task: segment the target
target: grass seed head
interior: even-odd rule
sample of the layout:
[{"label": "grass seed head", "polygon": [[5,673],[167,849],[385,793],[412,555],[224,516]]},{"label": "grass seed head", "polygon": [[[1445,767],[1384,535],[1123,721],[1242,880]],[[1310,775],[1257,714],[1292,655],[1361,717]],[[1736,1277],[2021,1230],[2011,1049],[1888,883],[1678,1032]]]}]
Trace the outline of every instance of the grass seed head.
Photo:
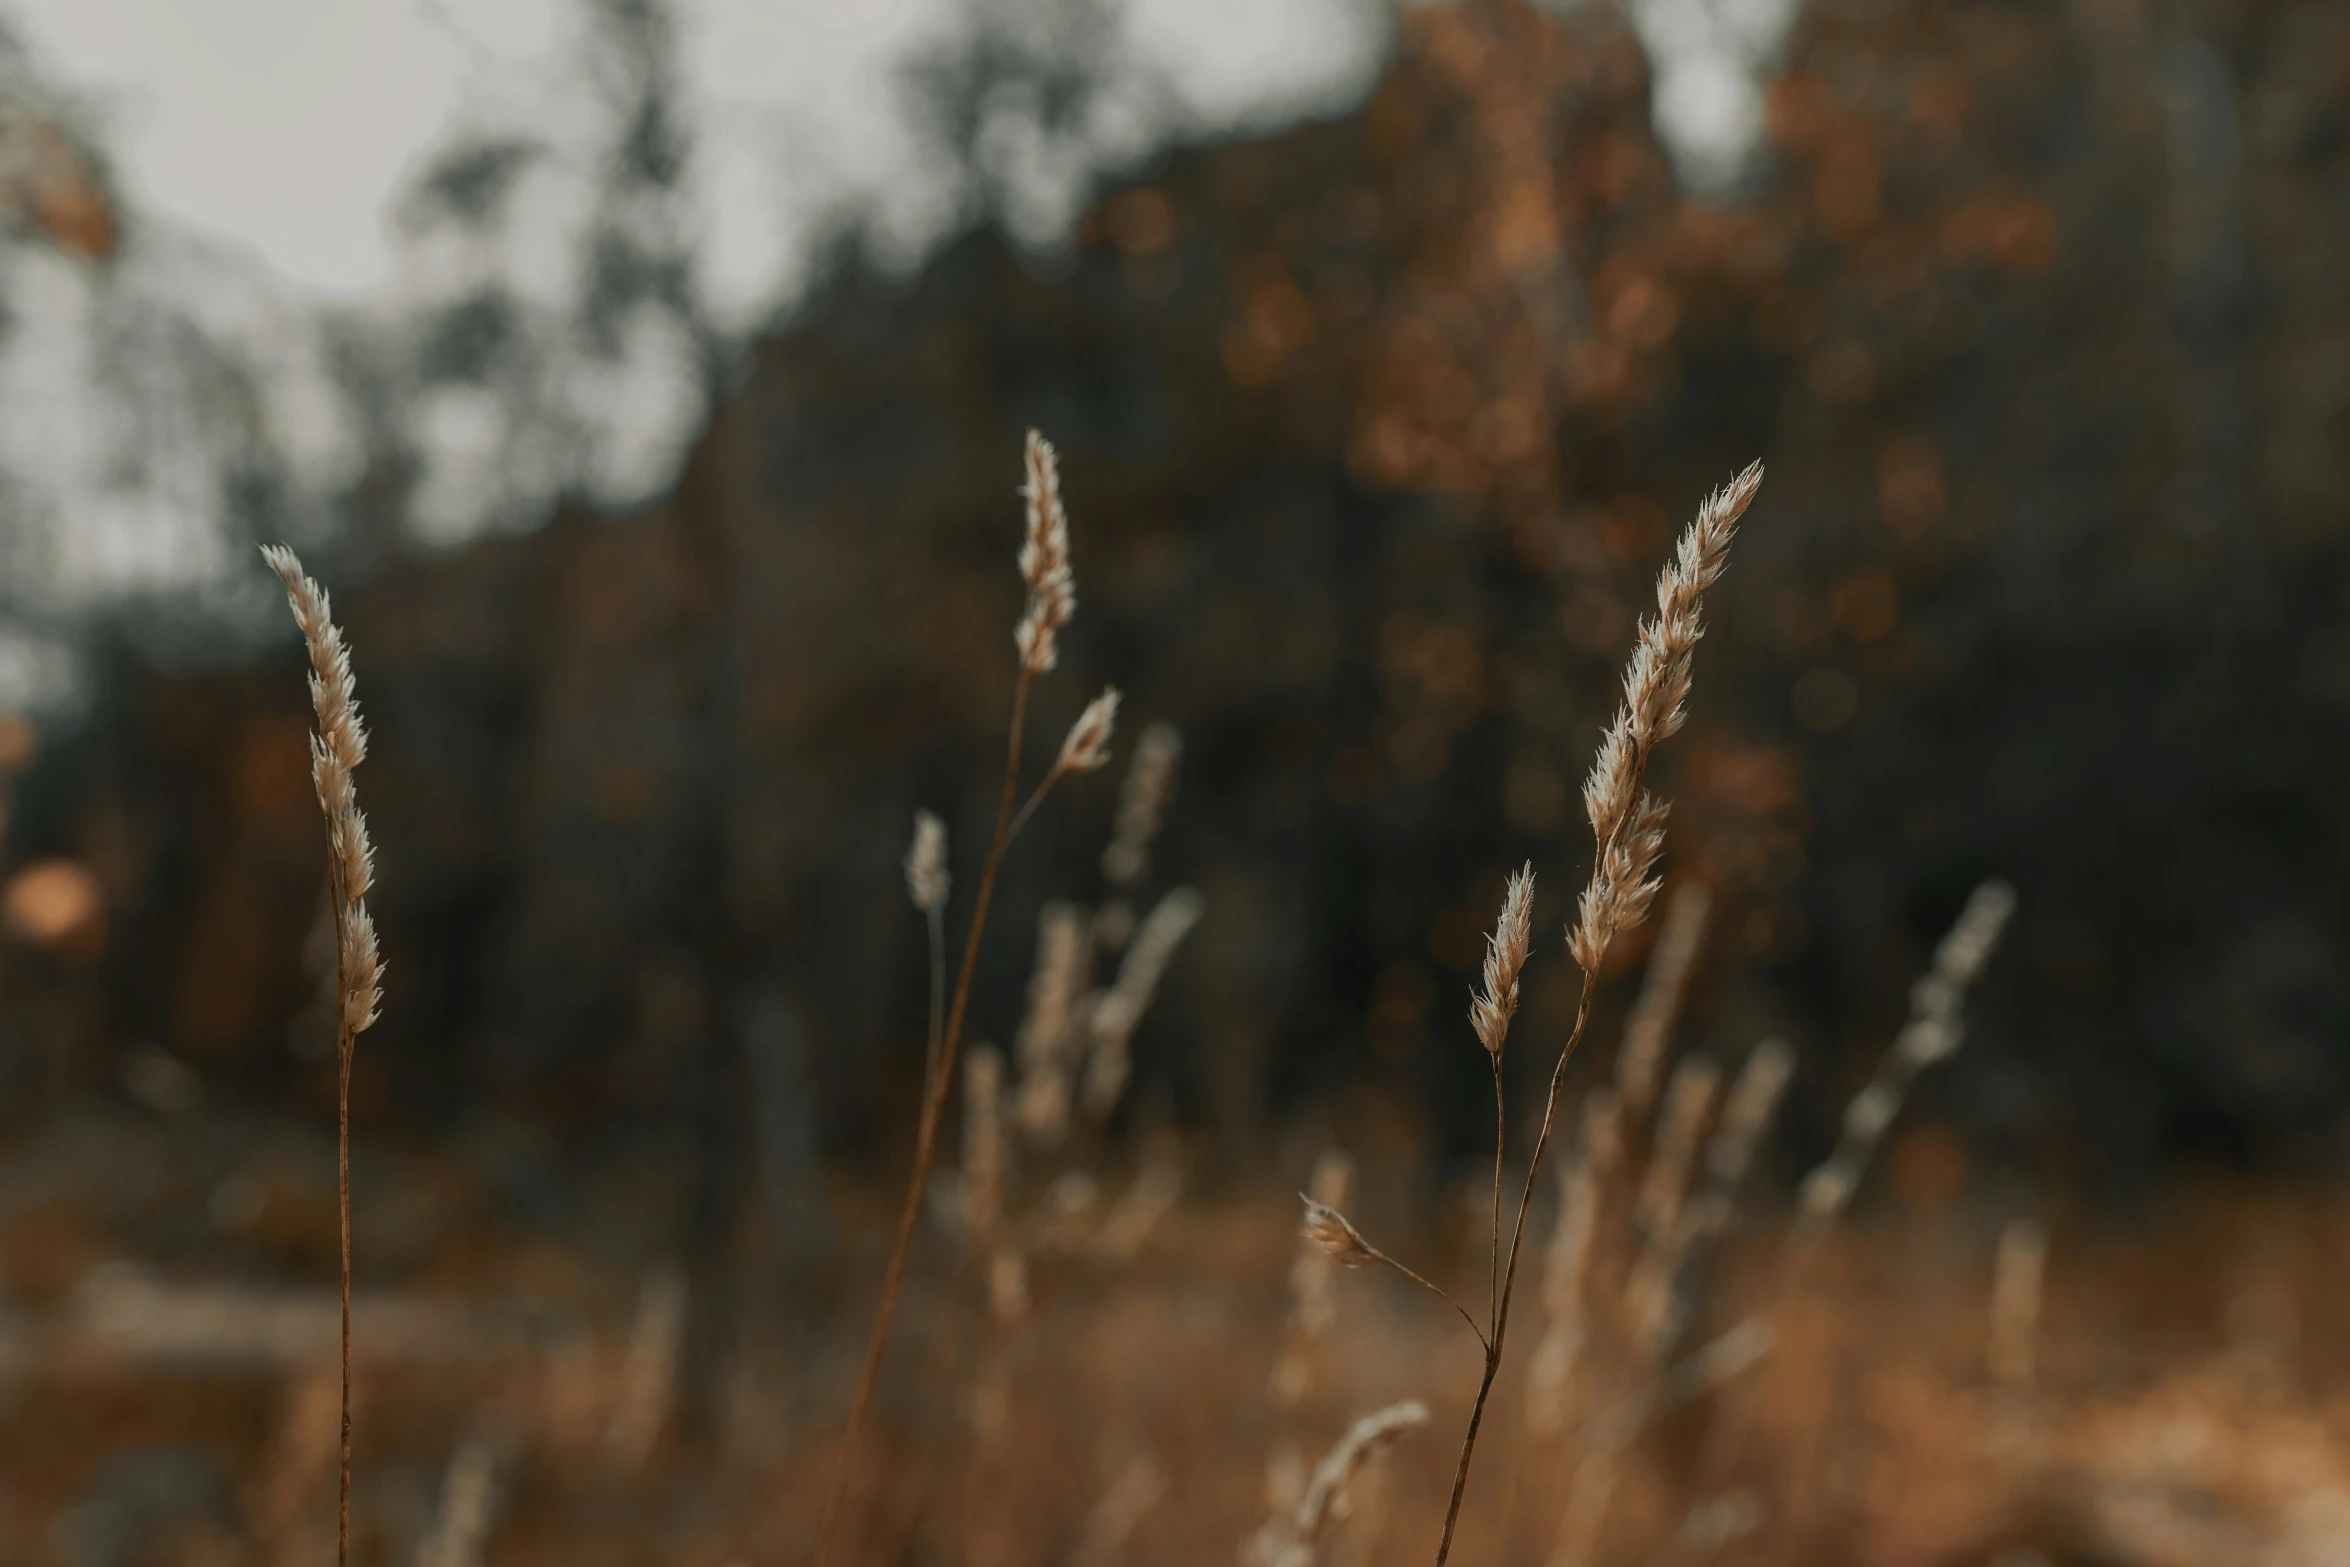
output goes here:
[{"label": "grass seed head", "polygon": [[1025,535],[1017,563],[1028,589],[1026,605],[1014,633],[1024,672],[1032,676],[1048,673],[1057,665],[1057,633],[1072,619],[1076,604],[1067,517],[1061,496],[1055,449],[1038,431],[1030,430],[1025,446]]},{"label": "grass seed head", "polygon": [[1489,937],[1482,976],[1483,990],[1473,998],[1470,1015],[1475,1032],[1490,1056],[1499,1062],[1519,999],[1519,977],[1530,949],[1531,902],[1534,879],[1529,862],[1510,877],[1495,928]]},{"label": "grass seed head", "polygon": [[951,885],[947,862],[947,834],[943,821],[929,810],[918,810],[915,815],[914,834],[905,859],[905,873],[910,899],[918,910],[929,912],[941,909],[947,901]]}]

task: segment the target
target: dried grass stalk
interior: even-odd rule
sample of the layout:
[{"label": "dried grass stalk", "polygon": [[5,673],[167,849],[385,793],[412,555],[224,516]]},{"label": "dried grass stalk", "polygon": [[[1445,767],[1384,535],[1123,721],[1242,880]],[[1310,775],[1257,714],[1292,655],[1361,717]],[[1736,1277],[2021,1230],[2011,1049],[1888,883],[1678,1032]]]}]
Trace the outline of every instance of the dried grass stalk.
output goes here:
[{"label": "dried grass stalk", "polygon": [[1060,777],[1072,770],[1087,770],[1103,761],[1116,704],[1114,692],[1095,702],[1015,821],[1028,705],[1034,681],[1057,664],[1057,634],[1075,612],[1074,578],[1069,563],[1068,529],[1052,447],[1032,430],[1027,443],[1026,527],[1018,565],[1029,593],[1014,638],[1020,656],[1006,738],[1006,759],[994,824],[976,892],[963,954],[917,1131],[913,1161],[837,1464],[828,1490],[815,1561],[821,1567],[832,1558],[924,1196],[930,1177],[945,1100],[956,1068],[980,948],[1002,861],[1015,834]]},{"label": "dried grass stalk", "polygon": [[1180,733],[1173,724],[1162,721],[1147,726],[1140,735],[1124,782],[1112,840],[1102,857],[1103,876],[1114,888],[1130,889],[1142,881],[1149,868],[1149,852],[1173,795],[1182,746]]},{"label": "dried grass stalk", "polygon": [[[1311,1235],[1302,1235],[1291,1271],[1292,1302],[1283,1347],[1272,1376],[1272,1394],[1278,1407],[1292,1408],[1299,1404],[1310,1387],[1314,1355],[1335,1318],[1335,1299],[1332,1284],[1336,1258]],[[1310,1200],[1333,1213],[1346,1201],[1354,1167],[1351,1160],[1341,1149],[1326,1149],[1317,1159],[1309,1180]]]},{"label": "dried grass stalk", "polygon": [[1533,874],[1529,863],[1513,873],[1506,884],[1502,908],[1488,941],[1482,973],[1482,989],[1473,997],[1470,1015],[1474,1031],[1489,1055],[1497,1061],[1502,1057],[1507,1035],[1519,1001],[1519,977],[1530,951]]},{"label": "dried grass stalk", "polygon": [[1381,1255],[1339,1210],[1301,1194],[1306,1209],[1300,1232],[1304,1241],[1337,1267],[1366,1267],[1379,1260]]},{"label": "dried grass stalk", "polygon": [[1555,1063],[1488,1326],[1478,1332],[1486,1347],[1485,1366],[1460,1448],[1435,1564],[1447,1562],[1484,1413],[1500,1368],[1517,1265],[1545,1153],[1555,1127],[1566,1070],[1588,1026],[1594,986],[1613,938],[1642,919],[1657,888],[1655,864],[1662,847],[1665,807],[1644,790],[1647,768],[1655,747],[1682,725],[1696,644],[1702,635],[1702,592],[1720,577],[1737,523],[1760,484],[1758,464],[1706,499],[1658,581],[1658,616],[1642,623],[1623,681],[1624,703],[1601,743],[1583,795],[1596,846],[1594,869],[1580,899],[1569,946],[1585,976],[1572,1026]]},{"label": "dried grass stalk", "polygon": [[1635,1362],[1650,1365],[1660,1362],[1676,1325],[1673,1296],[1692,1238],[1692,1228],[1684,1223],[1685,1198],[1697,1160],[1700,1135],[1719,1088],[1720,1070],[1708,1057],[1696,1056],[1679,1063],[1669,1084],[1654,1150],[1639,1194],[1636,1212],[1643,1241],[1626,1290],[1625,1302],[1632,1329]]},{"label": "dried grass stalk", "polygon": [[1146,1165],[1109,1209],[1089,1248],[1096,1260],[1108,1266],[1122,1266],[1137,1257],[1155,1229],[1174,1208],[1183,1190],[1183,1176],[1174,1164],[1161,1160]]},{"label": "dried grass stalk", "polygon": [[1388,1448],[1428,1423],[1429,1411],[1421,1401],[1408,1399],[1360,1417],[1316,1468],[1292,1520],[1301,1543],[1311,1546],[1320,1542],[1335,1524],[1346,1518],[1349,1486],[1364,1467]]},{"label": "dried grass stalk", "polygon": [[989,1046],[974,1046],[964,1067],[965,1121],[962,1155],[963,1214],[966,1237],[974,1253],[983,1259],[990,1315],[1001,1326],[1024,1319],[1028,1303],[1026,1262],[1005,1213],[1010,1151],[1003,1124],[1003,1066],[1001,1054]]},{"label": "dried grass stalk", "polygon": [[2035,1402],[2036,1346],[2048,1243],[2046,1232],[2036,1221],[2025,1218],[2010,1221],[2002,1230],[1997,1249],[1991,1303],[1987,1360],[1994,1387],[1987,1435],[1989,1449],[1997,1460],[2012,1465],[2028,1461],[2038,1441]]},{"label": "dried grass stalk", "polygon": [[1096,1118],[1107,1117],[1122,1097],[1131,1074],[1131,1044],[1134,1031],[1149,1008],[1174,953],[1205,912],[1205,900],[1195,889],[1183,887],[1168,892],[1144,919],[1111,987],[1093,998],[1085,1013],[1092,1046],[1082,1088],[1084,1109]]},{"label": "dried grass stalk", "polygon": [[1828,1159],[1808,1176],[1801,1189],[1795,1237],[1800,1244],[1814,1241],[1828,1230],[1849,1204],[1862,1174],[1920,1070],[1946,1059],[1963,1042],[1963,996],[1990,956],[2014,907],[2014,890],[2004,881],[1992,880],[1978,886],[1937,949],[1932,968],[1913,986],[1910,1017],[1872,1079],[1847,1105],[1838,1144]]},{"label": "dried grass stalk", "polygon": [[1997,1250],[1991,1308],[1989,1367],[1993,1380],[2012,1396],[2028,1397],[2033,1389],[2035,1368],[2034,1351],[2048,1243],[2044,1229],[2032,1219],[2016,1219],[2003,1227]]},{"label": "dried grass stalk", "polygon": [[1070,1557],[1071,1567],[1105,1567],[1114,1562],[1139,1523],[1166,1494],[1168,1483],[1163,1467],[1148,1451],[1135,1454],[1088,1512],[1077,1546]]},{"label": "dried grass stalk", "polygon": [[1501,1283],[1501,1221],[1506,1149],[1506,1108],[1503,1063],[1506,1040],[1519,1000],[1519,977],[1530,951],[1531,901],[1535,881],[1529,861],[1509,878],[1493,932],[1489,935],[1482,976],[1482,990],[1472,996],[1470,1016],[1473,1028],[1487,1054],[1493,1091],[1496,1137],[1491,1194],[1489,1281],[1487,1321],[1490,1325],[1497,1314]]},{"label": "dried grass stalk", "polygon": [[416,1552],[417,1567],[480,1567],[498,1503],[498,1456],[490,1443],[477,1436],[464,1442],[449,1460],[433,1525]]},{"label": "dried grass stalk", "polygon": [[1617,1064],[1616,1081],[1628,1117],[1637,1125],[1654,1105],[1673,1023],[1678,1015],[1689,976],[1701,948],[1712,895],[1704,883],[1692,880],[1681,883],[1670,897],[1636,1002],[1626,1023],[1624,1042]]},{"label": "dried grass stalk", "polygon": [[938,1081],[943,1042],[945,993],[945,950],[944,911],[952,884],[947,862],[947,835],[943,820],[927,810],[918,810],[904,868],[910,899],[924,916],[929,960],[929,1015],[926,1042],[924,1087],[925,1099],[944,1091],[944,1085]]},{"label": "dried grass stalk", "polygon": [[1668,1086],[1654,1146],[1636,1204],[1636,1223],[1649,1240],[1668,1234],[1676,1224],[1696,1161],[1702,1134],[1720,1085],[1720,1067],[1706,1056],[1691,1056],[1678,1064]]},{"label": "dried grass stalk", "polygon": [[288,547],[263,548],[263,559],[284,584],[313,669],[308,683],[317,726],[311,738],[312,781],[327,825],[329,882],[337,947],[338,1187],[341,1306],[341,1445],[338,1476],[337,1567],[347,1567],[349,1556],[351,1393],[350,1356],[351,1237],[349,1159],[350,1081],[357,1037],[376,1021],[381,999],[382,964],[376,931],[363,900],[373,878],[373,858],[365,818],[355,802],[355,769],[366,756],[367,736],[359,714],[347,647],[332,617],[329,597]]},{"label": "dried grass stalk", "polygon": [[[1868,1163],[1919,1071],[1953,1053],[1963,1040],[1962,1008],[1965,992],[1987,963],[2014,908],[2015,894],[2006,882],[1994,879],[1978,885],[1939,946],[1929,972],[1913,986],[1910,1018],[1880,1062],[1872,1079],[1847,1105],[1837,1147],[1803,1182],[1779,1267],[1780,1303],[1797,1290],[1805,1258],[1847,1209]],[[1715,1426],[1700,1457],[1698,1493],[1685,1519],[1684,1536],[1719,1540],[1722,1518],[1732,1512],[1736,1498],[1718,1490],[1736,1464],[1755,1411],[1739,1406]]]},{"label": "dried grass stalk", "polygon": [[1105,687],[1102,693],[1089,703],[1069,730],[1055,764],[1057,771],[1065,773],[1091,773],[1104,767],[1109,759],[1109,746],[1114,731],[1116,715],[1122,699],[1116,687]]},{"label": "dried grass stalk", "polygon": [[990,1045],[974,1045],[965,1064],[964,1136],[962,1146],[962,1214],[966,1237],[974,1248],[983,1252],[993,1244],[1004,1225],[1007,1153],[1002,1124],[1003,1068],[1002,1055]]},{"label": "dried grass stalk", "polygon": [[1359,1418],[1342,1436],[1315,1470],[1286,1522],[1277,1520],[1258,1536],[1247,1554],[1270,1567],[1310,1567],[1328,1536],[1351,1515],[1351,1488],[1367,1466],[1384,1451],[1429,1422],[1428,1408],[1418,1400],[1408,1400],[1385,1407]]},{"label": "dried grass stalk", "polygon": [[1753,1155],[1777,1108],[1794,1068],[1793,1050],[1782,1040],[1774,1037],[1762,1040],[1751,1052],[1725,1102],[1722,1116],[1707,1150],[1705,1164],[1710,1185],[1717,1191],[1735,1191],[1751,1166]]},{"label": "dried grass stalk", "polygon": [[1742,1321],[1679,1364],[1645,1378],[1637,1391],[1592,1425],[1572,1482],[1549,1567],[1585,1567],[1594,1559],[1624,1451],[1658,1419],[1729,1381],[1760,1361],[1773,1347],[1774,1334],[1768,1323],[1752,1318]]},{"label": "dried grass stalk", "polygon": [[1722,575],[1738,522],[1762,481],[1758,463],[1706,499],[1658,580],[1656,617],[1643,622],[1623,680],[1623,704],[1605,734],[1584,790],[1585,807],[1599,849],[1594,874],[1581,899],[1570,947],[1587,972],[1596,974],[1615,935],[1639,923],[1657,888],[1651,874],[1661,846],[1664,810],[1642,787],[1653,748],[1683,725],[1696,644],[1703,635],[1702,593]]},{"label": "dried grass stalk", "polygon": [[650,1273],[641,1284],[637,1311],[621,1370],[619,1399],[606,1438],[607,1455],[616,1468],[627,1473],[641,1468],[668,1423],[675,1399],[689,1299],[685,1275],[670,1267]]},{"label": "dried grass stalk", "polygon": [[1707,1250],[1729,1232],[1739,1190],[1793,1068],[1792,1051],[1779,1039],[1766,1039],[1756,1046],[1729,1093],[1705,1155],[1706,1189],[1683,1205],[1667,1239],[1645,1252],[1628,1293],[1633,1309],[1636,1344],[1653,1360],[1668,1353],[1686,1318],[1690,1302],[1685,1280]]},{"label": "dried grass stalk", "polygon": [[1037,955],[1029,987],[1027,1008],[1016,1042],[1020,1077],[1016,1119],[1032,1146],[1056,1147],[1067,1132],[1080,1006],[1092,967],[1090,922],[1077,906],[1056,900],[1040,910]]},{"label": "dried grass stalk", "polygon": [[1061,496],[1056,452],[1052,444],[1033,428],[1027,434],[1025,448],[1026,532],[1017,562],[1029,593],[1014,633],[1023,673],[1031,678],[1048,673],[1057,666],[1057,634],[1073,617],[1076,606],[1067,517]]},{"label": "dried grass stalk", "polygon": [[1615,1091],[1602,1085],[1585,1099],[1580,1130],[1562,1169],[1560,1207],[1546,1259],[1541,1298],[1548,1321],[1529,1365],[1526,1421],[1529,1429],[1544,1436],[1558,1432],[1566,1423],[1570,1380],[1590,1330],[1584,1307],[1584,1281],[1599,1223],[1602,1194],[1622,1156],[1621,1101]]},{"label": "dried grass stalk", "polygon": [[910,899],[918,910],[929,912],[942,909],[948,899],[951,883],[947,862],[947,836],[944,822],[932,812],[919,809],[915,815],[915,828],[905,861],[905,872]]},{"label": "dried grass stalk", "polygon": [[1054,763],[1003,832],[1005,843],[1017,837],[1058,781],[1064,777],[1092,773],[1107,765],[1121,696],[1115,687],[1107,687],[1082,710],[1067,733]]}]

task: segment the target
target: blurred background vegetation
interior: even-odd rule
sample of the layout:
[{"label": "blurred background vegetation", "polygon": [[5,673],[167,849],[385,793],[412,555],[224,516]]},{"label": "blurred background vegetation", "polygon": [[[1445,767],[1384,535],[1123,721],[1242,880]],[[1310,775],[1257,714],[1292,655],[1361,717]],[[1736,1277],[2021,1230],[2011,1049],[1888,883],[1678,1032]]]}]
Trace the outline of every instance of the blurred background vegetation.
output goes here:
[{"label": "blurred background vegetation", "polygon": [[[1034,424],[1061,446],[1082,605],[1039,721],[1054,732],[1103,680],[1185,740],[1155,877],[1200,888],[1207,911],[1142,1029],[1119,1140],[1180,1139],[1209,1192],[1295,1168],[1334,1128],[1400,1149],[1428,1207],[1492,1148],[1465,998],[1506,870],[1533,860],[1551,950],[1588,854],[1577,790],[1658,561],[1699,495],[1759,456],[1770,474],[1712,615],[1690,728],[1662,759],[1671,877],[1714,889],[1713,935],[1681,1028],[1696,1043],[1788,1036],[1800,1063],[1772,1178],[1782,1187],[1822,1152],[1968,888],[2004,876],[2020,904],[1957,1061],[1923,1086],[1890,1172],[1912,1202],[2075,1194],[2124,1213],[2197,1170],[2331,1180],[2350,1090],[2350,11],[2322,0],[1800,0],[1782,13],[1723,0],[1453,0],[1358,16],[1365,69],[1291,109],[1205,116],[1108,0],[975,0],[894,67],[930,227],[848,200],[815,221],[790,286],[752,310],[708,282],[708,139],[675,13],[659,0],[578,0],[567,120],[457,128],[423,151],[384,221],[407,270],[396,301],[297,307],[127,195],[109,160],[109,115],[20,45],[0,53],[0,511],[8,801],[0,986],[0,1117],[36,1141],[72,1116],[173,1129],[191,1165],[135,1246],[308,1279],[326,1259],[315,1222],[279,1232],[222,1191],[269,1148],[313,1171],[332,1091],[318,942],[323,882],[299,651],[251,543],[291,538],[337,596],[376,744],[359,784],[380,844],[387,1006],[360,1050],[361,1145],[456,1161],[494,1222],[718,1279],[832,1251],[820,1168],[861,1189],[901,1170],[922,1054],[925,950],[896,871],[915,807],[945,815],[969,886],[1011,686],[1019,436]],[[1094,897],[1116,791],[1107,777],[1071,786],[1020,845],[978,984],[978,1032],[1013,1029],[1046,896]],[[361,1250],[379,1280],[442,1256],[429,1212]],[[1575,993],[1555,960],[1529,993],[1527,1038],[1554,1037]],[[1634,987],[1603,993],[1603,1045]]]}]

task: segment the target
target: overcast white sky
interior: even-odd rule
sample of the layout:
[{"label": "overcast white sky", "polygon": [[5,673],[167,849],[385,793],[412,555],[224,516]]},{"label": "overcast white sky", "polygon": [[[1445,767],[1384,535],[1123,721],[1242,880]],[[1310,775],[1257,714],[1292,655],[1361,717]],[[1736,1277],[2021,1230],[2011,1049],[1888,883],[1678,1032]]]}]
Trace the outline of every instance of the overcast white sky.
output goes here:
[{"label": "overcast white sky", "polygon": [[[249,249],[292,283],[349,300],[392,285],[395,259],[385,237],[384,208],[430,144],[465,119],[523,113],[552,86],[577,9],[572,0],[0,0],[0,6],[55,77],[99,99],[133,203]],[[754,296],[788,275],[805,218],[844,189],[887,183],[903,146],[891,73],[909,50],[951,28],[967,0],[681,0],[704,178],[722,195],[709,266],[726,295]],[[1128,0],[1129,38],[1170,73],[1188,104],[1208,125],[1275,117],[1342,101],[1368,78],[1382,0]]]},{"label": "overcast white sky", "polygon": [[[642,322],[617,360],[587,354],[563,325],[582,285],[591,170],[615,136],[611,105],[583,75],[586,0],[0,0],[0,17],[30,49],[36,75],[94,116],[131,216],[125,252],[104,270],[34,245],[0,256],[0,289],[13,325],[0,342],[0,544],[8,604],[56,620],[155,587],[230,591],[250,574],[250,519],[227,516],[240,443],[259,439],[281,458],[314,530],[333,526],[331,500],[359,471],[355,416],[326,365],[326,312],[394,323],[426,321],[487,283],[533,310],[549,354],[530,385],[429,387],[399,414],[420,471],[406,524],[419,543],[455,544],[488,530],[533,526],[565,494],[626,506],[666,485],[704,417],[689,344]],[[705,304],[723,327],[752,327],[793,296],[821,225],[854,204],[883,248],[911,260],[956,219],[955,195],[913,142],[898,81],[906,59],[967,29],[975,6],[1046,7],[1086,0],[674,0],[694,158],[687,210],[659,219],[686,238]],[[1176,99],[1117,98],[1089,129],[1089,153],[1007,142],[1015,183],[1008,216],[1032,243],[1052,236],[1083,194],[1084,158],[1139,156],[1164,136],[1235,131],[1346,107],[1375,77],[1393,0],[1110,0],[1125,61],[1143,65]],[[1659,124],[1693,180],[1734,173],[1759,127],[1759,79],[1799,0],[1630,0],[1656,68]],[[493,251],[456,253],[394,229],[390,210],[436,152],[461,139],[521,135],[551,149]],[[223,397],[198,360],[171,350],[193,333],[258,374],[252,396]],[[0,619],[0,706],[51,680],[24,675]]]}]

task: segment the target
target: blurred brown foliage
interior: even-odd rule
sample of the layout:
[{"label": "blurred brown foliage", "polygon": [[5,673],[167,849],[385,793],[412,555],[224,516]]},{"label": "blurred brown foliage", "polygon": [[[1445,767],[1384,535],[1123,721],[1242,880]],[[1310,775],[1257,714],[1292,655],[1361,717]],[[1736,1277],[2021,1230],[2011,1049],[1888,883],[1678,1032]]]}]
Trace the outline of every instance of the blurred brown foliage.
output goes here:
[{"label": "blurred brown foliage", "polygon": [[[1209,1126],[1226,1153],[1253,1156],[1274,1116],[1348,1094],[1431,1111],[1449,1152],[1473,1148],[1483,1079],[1456,1012],[1505,865],[1580,866],[1576,787],[1649,574],[1695,496],[1759,453],[1771,476],[1703,658],[1696,723],[1671,760],[1674,872],[1716,884],[1719,932],[1691,1027],[1737,1039],[1776,1025],[1806,1041],[1810,1146],[1965,887],[1995,871],[2022,890],[2015,960],[1979,1001],[1979,1045],[1934,1103],[1997,1168],[2131,1180],[2173,1152],[2308,1162],[2350,1104],[2341,741],[2350,670],[2343,591],[2350,406],[2349,25],[2330,4],[1822,0],[1805,8],[1770,91],[1767,143],[1747,189],[1705,200],[1679,188],[1648,121],[1646,61],[1614,8],[1468,0],[1403,12],[1395,60],[1359,110],[1249,141],[1180,149],[1097,204],[1066,257],[1024,257],[983,227],[900,282],[845,243],[822,283],[765,343],[669,497],[636,517],[565,514],[540,531],[433,557],[358,538],[334,561],[378,746],[363,786],[382,843],[390,1007],[360,1080],[362,1115],[434,1122],[496,1102],[592,1144],[611,1125],[692,1127],[718,1205],[749,1155],[744,1018],[779,1005],[800,1031],[834,1152],[897,1124],[919,1048],[921,945],[892,873],[914,805],[942,809],[969,850],[1009,682],[1018,431],[1041,425],[1065,450],[1081,598],[1068,694],[1108,677],[1189,742],[1167,859],[1211,910],[1141,1048],[1137,1115]],[[102,954],[10,957],[26,1070],[86,1083],[125,1041],[156,1040],[245,1093],[319,1082],[301,1044],[317,880],[293,666],[173,675],[122,655],[92,720],[27,781],[14,847],[90,866],[107,912]],[[1009,907],[1087,885],[1111,791],[1076,789],[1015,863]],[[981,975],[980,1016],[1008,1017],[1030,955],[1008,935]],[[1537,1027],[1567,993],[1535,987]]]}]

